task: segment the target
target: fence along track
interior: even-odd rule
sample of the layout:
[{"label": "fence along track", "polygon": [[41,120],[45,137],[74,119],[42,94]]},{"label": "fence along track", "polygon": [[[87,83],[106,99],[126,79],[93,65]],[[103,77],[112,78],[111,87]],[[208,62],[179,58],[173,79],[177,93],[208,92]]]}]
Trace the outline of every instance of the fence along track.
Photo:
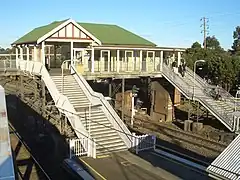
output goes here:
[{"label": "fence along track", "polygon": [[[153,132],[162,133],[162,134],[172,138],[186,142],[190,144],[205,148],[206,149],[216,152],[222,152],[227,146],[227,144],[219,142],[209,139],[204,138],[199,135],[194,134],[181,130],[169,127],[165,125],[150,121],[143,119],[138,118],[134,118],[134,127],[137,128],[144,128],[149,130]],[[130,117],[128,117],[124,119],[128,120],[126,122],[129,126],[130,124]]]}]

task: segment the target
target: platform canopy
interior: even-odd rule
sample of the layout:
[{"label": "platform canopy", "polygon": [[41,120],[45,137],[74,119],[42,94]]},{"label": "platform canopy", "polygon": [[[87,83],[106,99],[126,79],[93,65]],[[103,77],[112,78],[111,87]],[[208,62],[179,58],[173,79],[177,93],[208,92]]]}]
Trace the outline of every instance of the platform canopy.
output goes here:
[{"label": "platform canopy", "polygon": [[106,24],[84,23],[80,23],[75,21],[71,19],[66,19],[68,20],[55,21],[47,25],[36,28],[14,42],[12,45],[35,44],[39,44],[44,41],[58,42],[63,42],[63,41],[67,42],[71,40],[80,41],[84,41],[88,42],[93,41],[96,45],[101,46],[128,46],[133,47],[131,46],[138,47],[155,47],[157,45],[117,25]]}]

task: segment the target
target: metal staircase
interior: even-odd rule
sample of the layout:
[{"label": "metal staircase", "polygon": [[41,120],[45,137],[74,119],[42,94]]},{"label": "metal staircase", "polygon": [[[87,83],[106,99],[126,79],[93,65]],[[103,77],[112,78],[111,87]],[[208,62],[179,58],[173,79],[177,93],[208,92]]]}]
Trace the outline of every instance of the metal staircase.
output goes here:
[{"label": "metal staircase", "polygon": [[[231,131],[234,132],[236,128],[234,125],[233,115],[234,111],[234,102],[233,98],[228,92],[221,88],[220,91],[221,91],[221,95],[223,99],[222,101],[218,100],[215,100],[210,94],[210,90],[217,87],[210,85],[206,82],[199,76],[195,74],[195,81],[194,78],[194,74],[188,67],[186,75],[183,77],[173,72],[173,70],[169,67],[167,65],[163,64],[163,76],[173,85],[186,97],[190,99],[196,100],[198,101],[217,118],[223,124]],[[194,92],[193,90],[194,87]]]},{"label": "metal staircase", "polygon": [[[92,107],[95,105],[90,101],[92,101],[91,97],[86,95],[86,94],[77,81],[73,75],[67,75],[63,77],[60,75],[51,75],[52,78],[59,92],[66,96],[75,109],[77,113],[81,118],[82,123],[87,131],[90,132],[90,136],[95,140],[96,144],[96,150],[98,155],[103,154],[114,151],[126,150],[128,148],[123,140],[119,134],[115,129],[112,124],[109,120],[107,116],[110,116],[101,109],[102,104],[99,101],[99,107]],[[64,81],[62,85],[62,80]]]}]

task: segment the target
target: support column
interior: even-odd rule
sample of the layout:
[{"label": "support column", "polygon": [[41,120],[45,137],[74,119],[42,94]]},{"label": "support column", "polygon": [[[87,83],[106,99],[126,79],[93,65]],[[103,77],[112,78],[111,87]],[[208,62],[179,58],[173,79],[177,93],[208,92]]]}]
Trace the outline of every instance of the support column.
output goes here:
[{"label": "support column", "polygon": [[45,44],[44,40],[41,44],[41,58],[40,63],[41,61],[44,66],[45,64]]},{"label": "support column", "polygon": [[18,54],[18,47],[17,46],[15,47],[16,53],[15,51],[16,55],[16,68],[19,68],[19,64],[18,59],[19,59]]},{"label": "support column", "polygon": [[24,97],[24,90],[23,79],[23,75],[20,74],[19,78],[20,76],[20,96],[22,100]]},{"label": "support column", "polygon": [[[73,54],[73,41],[71,41],[70,46],[70,54],[71,62],[71,66],[75,65],[74,64],[74,60],[73,62],[74,59]],[[70,68],[72,74],[72,69],[70,66]],[[68,63],[67,62],[67,64],[68,64]]]},{"label": "support column", "polygon": [[172,56],[174,62],[175,60],[175,51],[173,51],[173,55]]},{"label": "support column", "polygon": [[100,50],[100,72],[103,72],[104,70],[104,65],[102,55],[102,50]]},{"label": "support column", "polygon": [[16,60],[18,59],[18,47],[16,46],[15,48]]},{"label": "support column", "polygon": [[29,46],[26,46],[26,50],[27,60],[27,71],[29,71]]},{"label": "support column", "polygon": [[45,84],[43,80],[41,80],[42,88],[42,116],[45,117],[45,113],[46,103],[46,91]]},{"label": "support column", "polygon": [[177,60],[178,68],[180,66],[181,62],[181,52],[178,52],[178,62]]},{"label": "support column", "polygon": [[34,50],[33,48],[34,54],[34,58],[33,56],[32,61],[37,61],[37,48],[35,44],[34,46]]},{"label": "support column", "polygon": [[92,63],[91,68],[91,72],[94,73],[95,67],[94,53],[94,48],[92,45],[91,59],[91,65]]},{"label": "support column", "polygon": [[163,51],[161,51],[160,54],[160,71],[162,71],[163,65]]},{"label": "support column", "polygon": [[108,54],[108,69],[107,69],[109,73],[110,71],[110,66],[111,56],[110,55],[111,53],[109,49]]},{"label": "support column", "polygon": [[39,94],[38,93],[39,85],[37,79],[35,79],[35,83],[34,81],[35,85],[34,88],[35,86],[34,91],[34,101],[38,101],[37,100]]},{"label": "support column", "polygon": [[125,123],[124,116],[124,112],[125,98],[125,80],[123,77],[122,82],[122,102],[121,113],[121,117],[122,121],[124,121]]},{"label": "support column", "polygon": [[112,80],[110,80],[109,83],[109,97],[112,97]]},{"label": "support column", "polygon": [[117,50],[117,72],[119,72],[120,68],[120,60],[119,62],[120,54],[120,50]]},{"label": "support column", "polygon": [[142,71],[142,50],[140,50],[140,54],[139,67],[139,71]]},{"label": "support column", "polygon": [[20,59],[23,60],[23,48],[20,46],[19,45],[20,51]]},{"label": "support column", "polygon": [[56,45],[54,45],[54,65],[56,69],[57,60],[57,56],[56,53],[57,49]]},{"label": "support column", "polygon": [[135,50],[133,50],[132,53],[132,57],[131,58],[132,62],[132,66],[131,71],[132,71],[136,70],[134,69],[135,65]]}]

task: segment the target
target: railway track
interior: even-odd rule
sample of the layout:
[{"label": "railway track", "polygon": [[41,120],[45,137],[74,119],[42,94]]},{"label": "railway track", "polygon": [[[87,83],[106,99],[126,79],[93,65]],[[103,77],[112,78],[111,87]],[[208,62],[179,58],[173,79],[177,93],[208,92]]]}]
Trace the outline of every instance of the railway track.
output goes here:
[{"label": "railway track", "polygon": [[41,166],[36,159],[31,153],[30,149],[29,148],[22,138],[16,131],[13,126],[9,123],[9,129],[11,144],[13,153],[16,175],[16,179],[20,179],[24,180],[28,179],[35,180],[50,180],[50,178]]},{"label": "railway track", "polygon": [[[209,153],[204,151],[210,151],[214,153],[212,154],[218,154],[222,152],[227,146],[229,144],[227,144],[202,137],[199,135],[184,131],[176,128],[170,127],[164,124],[160,124],[152,121],[141,118],[135,118],[134,121],[134,126],[130,128],[136,131],[144,133],[149,133],[154,134],[161,139],[167,139],[175,144],[189,146],[195,146],[198,151],[201,155],[207,156]],[[126,118],[125,116],[125,121],[128,126],[130,126],[130,118],[128,115]]]}]

